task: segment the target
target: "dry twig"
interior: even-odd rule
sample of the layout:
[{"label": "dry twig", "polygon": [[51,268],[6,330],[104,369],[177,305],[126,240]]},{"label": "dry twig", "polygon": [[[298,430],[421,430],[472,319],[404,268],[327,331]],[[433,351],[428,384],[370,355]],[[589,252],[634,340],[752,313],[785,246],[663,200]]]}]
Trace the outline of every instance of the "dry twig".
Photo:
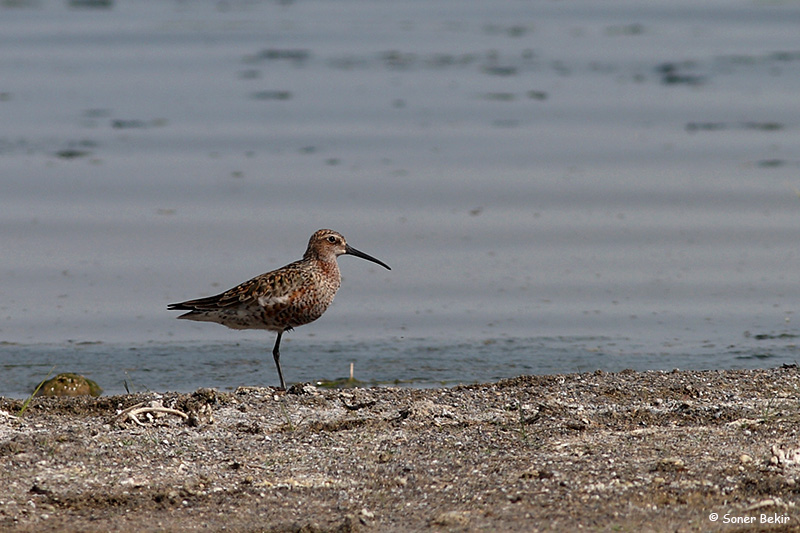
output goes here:
[{"label": "dry twig", "polygon": [[158,413],[167,414],[172,414],[187,419],[190,417],[185,413],[175,409],[163,407],[160,401],[152,401],[150,402],[142,402],[129,407],[118,414],[116,420],[120,423],[130,419],[137,424],[144,427],[146,424],[140,421],[138,416],[144,414]]}]

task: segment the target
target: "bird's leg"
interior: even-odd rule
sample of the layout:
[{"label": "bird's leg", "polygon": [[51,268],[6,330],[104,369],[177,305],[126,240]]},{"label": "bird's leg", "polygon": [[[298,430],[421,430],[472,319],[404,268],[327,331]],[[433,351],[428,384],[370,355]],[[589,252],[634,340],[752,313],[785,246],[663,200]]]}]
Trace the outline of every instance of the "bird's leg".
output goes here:
[{"label": "bird's leg", "polygon": [[282,335],[283,331],[279,331],[276,340],[273,350],[273,356],[277,369],[278,374],[280,381],[280,387],[282,390],[286,390],[285,384],[280,363],[280,355],[279,348]]}]

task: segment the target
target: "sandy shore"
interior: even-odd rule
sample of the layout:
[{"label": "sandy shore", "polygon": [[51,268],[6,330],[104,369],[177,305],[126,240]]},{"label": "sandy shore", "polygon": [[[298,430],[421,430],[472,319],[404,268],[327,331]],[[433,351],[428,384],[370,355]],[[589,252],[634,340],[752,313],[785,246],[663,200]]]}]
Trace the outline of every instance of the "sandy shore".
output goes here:
[{"label": "sandy shore", "polygon": [[[22,401],[0,398],[0,531],[420,531],[521,531],[586,529],[596,531],[800,531],[800,397],[800,373],[796,367],[770,370],[689,372],[625,372],[523,377],[491,384],[442,389],[363,389],[321,390],[309,385],[294,387],[284,394],[268,388],[244,388],[228,394],[206,389],[190,394],[171,393],[72,399],[35,398],[19,418]],[[124,410],[141,403],[138,412]]]}]

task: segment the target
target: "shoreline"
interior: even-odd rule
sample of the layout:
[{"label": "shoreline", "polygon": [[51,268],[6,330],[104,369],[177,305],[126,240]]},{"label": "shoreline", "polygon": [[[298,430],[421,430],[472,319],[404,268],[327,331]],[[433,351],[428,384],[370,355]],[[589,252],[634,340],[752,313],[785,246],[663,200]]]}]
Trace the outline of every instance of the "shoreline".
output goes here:
[{"label": "shoreline", "polygon": [[[92,398],[34,398],[18,418],[24,400],[0,398],[0,528],[4,531],[132,531],[402,531],[431,529],[445,531],[539,531],[583,528],[595,531],[800,531],[800,370],[789,366],[767,370],[607,372],[521,377],[486,384],[437,389],[378,388],[322,389],[302,383],[283,394],[272,388],[244,387],[232,393],[203,388],[188,394],[166,392]],[[141,403],[138,412],[124,410]]]}]

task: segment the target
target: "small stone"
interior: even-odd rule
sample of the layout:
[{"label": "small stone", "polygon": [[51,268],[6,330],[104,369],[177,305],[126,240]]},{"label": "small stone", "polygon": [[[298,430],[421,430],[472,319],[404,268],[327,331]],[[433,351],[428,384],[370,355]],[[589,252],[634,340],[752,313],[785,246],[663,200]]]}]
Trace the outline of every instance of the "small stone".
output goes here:
[{"label": "small stone", "polygon": [[469,522],[469,512],[465,511],[448,511],[440,514],[435,517],[432,522],[435,525],[450,527],[457,526],[466,526]]},{"label": "small stone", "polygon": [[378,463],[383,464],[388,462],[392,459],[393,455],[391,452],[386,451],[382,451],[378,454],[377,461]]},{"label": "small stone", "polygon": [[517,503],[521,501],[523,497],[521,493],[515,493],[507,496],[510,503]]},{"label": "small stone", "polygon": [[739,461],[744,464],[747,464],[752,462],[752,457],[747,454],[741,454],[739,458]]},{"label": "small stone", "polygon": [[565,424],[568,429],[579,431],[584,431],[589,427],[590,423],[587,419],[583,418],[578,420],[570,420]]},{"label": "small stone", "polygon": [[655,467],[655,470],[660,471],[680,471],[685,470],[685,464],[683,460],[677,457],[667,457],[659,460]]}]

